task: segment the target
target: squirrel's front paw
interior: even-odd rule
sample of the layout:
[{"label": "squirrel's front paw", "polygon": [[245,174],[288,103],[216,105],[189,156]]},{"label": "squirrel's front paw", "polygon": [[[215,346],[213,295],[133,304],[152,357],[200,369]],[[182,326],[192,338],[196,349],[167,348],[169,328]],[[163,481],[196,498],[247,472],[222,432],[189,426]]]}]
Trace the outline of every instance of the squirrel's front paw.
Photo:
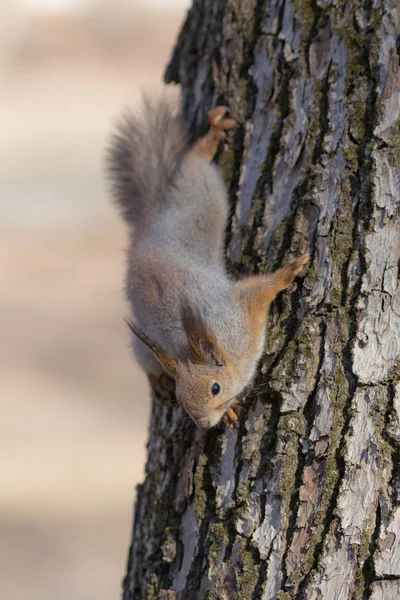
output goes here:
[{"label": "squirrel's front paw", "polygon": [[288,285],[294,280],[296,276],[300,274],[306,264],[309,262],[310,256],[309,254],[304,254],[299,258],[290,260],[282,269],[282,275],[285,281],[285,284]]},{"label": "squirrel's front paw", "polygon": [[232,408],[228,408],[223,418],[225,423],[228,428],[232,429],[236,427],[238,422],[238,415],[235,410],[231,407]]}]

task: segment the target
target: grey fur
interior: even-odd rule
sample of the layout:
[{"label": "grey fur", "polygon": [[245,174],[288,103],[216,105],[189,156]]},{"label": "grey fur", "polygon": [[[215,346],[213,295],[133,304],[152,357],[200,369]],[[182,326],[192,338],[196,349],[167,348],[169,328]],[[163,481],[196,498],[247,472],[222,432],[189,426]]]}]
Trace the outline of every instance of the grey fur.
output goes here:
[{"label": "grey fur", "polygon": [[147,223],[150,216],[159,206],[163,193],[171,183],[189,147],[188,134],[182,118],[177,112],[176,104],[170,99],[164,98],[162,102],[155,102],[145,96],[141,113],[135,115],[128,110],[122,118],[112,139],[107,155],[107,165],[114,198],[121,211],[123,218],[131,224],[139,228]]},{"label": "grey fur", "polygon": [[[138,231],[132,238],[128,261],[127,293],[136,322],[150,337],[158,342],[167,353],[175,357],[185,352],[187,341],[182,321],[181,307],[184,302],[197,306],[201,315],[222,346],[231,351],[234,340],[240,339],[247,347],[248,331],[243,331],[244,317],[242,307],[232,298],[233,283],[228,277],[225,270],[223,254],[224,233],[228,209],[225,189],[215,166],[210,164],[201,156],[188,154],[183,160],[172,186],[164,192],[164,203],[157,213],[156,217],[144,234]],[[135,339],[134,346],[137,357],[147,371],[158,372],[160,367],[159,363],[142,343]],[[152,302],[153,294],[148,292],[153,289],[156,300]]]}]

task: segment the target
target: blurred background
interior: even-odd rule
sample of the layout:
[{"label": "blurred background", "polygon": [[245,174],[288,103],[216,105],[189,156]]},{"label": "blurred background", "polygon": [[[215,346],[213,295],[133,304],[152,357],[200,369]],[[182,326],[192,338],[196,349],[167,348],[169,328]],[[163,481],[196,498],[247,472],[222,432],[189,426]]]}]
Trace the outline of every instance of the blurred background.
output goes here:
[{"label": "blurred background", "polygon": [[135,486],[143,477],[149,411],[148,384],[131,357],[128,332],[122,317],[128,312],[123,296],[124,251],[127,234],[109,201],[103,170],[104,147],[113,122],[125,106],[137,104],[142,89],[159,89],[162,85],[162,75],[190,0],[0,0],[0,498],[0,600],[118,600],[130,537]]}]

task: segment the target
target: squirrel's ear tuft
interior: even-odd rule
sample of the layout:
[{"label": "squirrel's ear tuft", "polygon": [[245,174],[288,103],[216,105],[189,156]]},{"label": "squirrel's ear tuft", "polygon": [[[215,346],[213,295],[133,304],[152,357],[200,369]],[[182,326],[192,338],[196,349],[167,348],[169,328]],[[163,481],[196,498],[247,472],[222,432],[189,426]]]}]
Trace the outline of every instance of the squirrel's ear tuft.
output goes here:
[{"label": "squirrel's ear tuft", "polygon": [[208,364],[212,363],[218,366],[224,366],[226,363],[224,353],[219,346],[215,335],[209,329],[205,323],[198,306],[190,305],[188,301],[184,301],[181,306],[181,312],[183,327],[195,362],[202,364]]},{"label": "squirrel's ear tuft", "polygon": [[166,370],[172,374],[175,374],[176,370],[176,361],[165,352],[157,343],[152,340],[141,330],[135,325],[131,319],[125,317],[125,321],[132,332],[139,339],[146,345],[150,348],[155,355]]},{"label": "squirrel's ear tuft", "polygon": [[199,362],[203,362],[206,364],[214,363],[216,366],[221,367],[226,365],[226,361],[224,355],[217,342],[215,338],[211,339],[203,339],[199,340],[200,353],[199,354]]}]

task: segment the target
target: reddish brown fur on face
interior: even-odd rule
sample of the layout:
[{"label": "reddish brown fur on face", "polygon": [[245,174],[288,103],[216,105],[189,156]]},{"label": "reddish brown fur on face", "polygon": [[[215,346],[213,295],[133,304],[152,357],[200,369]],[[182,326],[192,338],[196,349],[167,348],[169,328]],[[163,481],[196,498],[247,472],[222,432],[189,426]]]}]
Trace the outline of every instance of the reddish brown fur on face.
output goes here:
[{"label": "reddish brown fur on face", "polygon": [[[227,362],[223,367],[219,367],[214,364],[195,363],[190,360],[177,363],[176,380],[176,393],[178,401],[181,402],[186,411],[200,427],[210,427],[218,423],[230,406],[230,401],[235,395],[236,376],[233,364],[228,358]],[[213,396],[211,389],[214,382],[219,382],[222,391],[217,396]],[[227,400],[229,404],[227,408],[226,404]]]}]

